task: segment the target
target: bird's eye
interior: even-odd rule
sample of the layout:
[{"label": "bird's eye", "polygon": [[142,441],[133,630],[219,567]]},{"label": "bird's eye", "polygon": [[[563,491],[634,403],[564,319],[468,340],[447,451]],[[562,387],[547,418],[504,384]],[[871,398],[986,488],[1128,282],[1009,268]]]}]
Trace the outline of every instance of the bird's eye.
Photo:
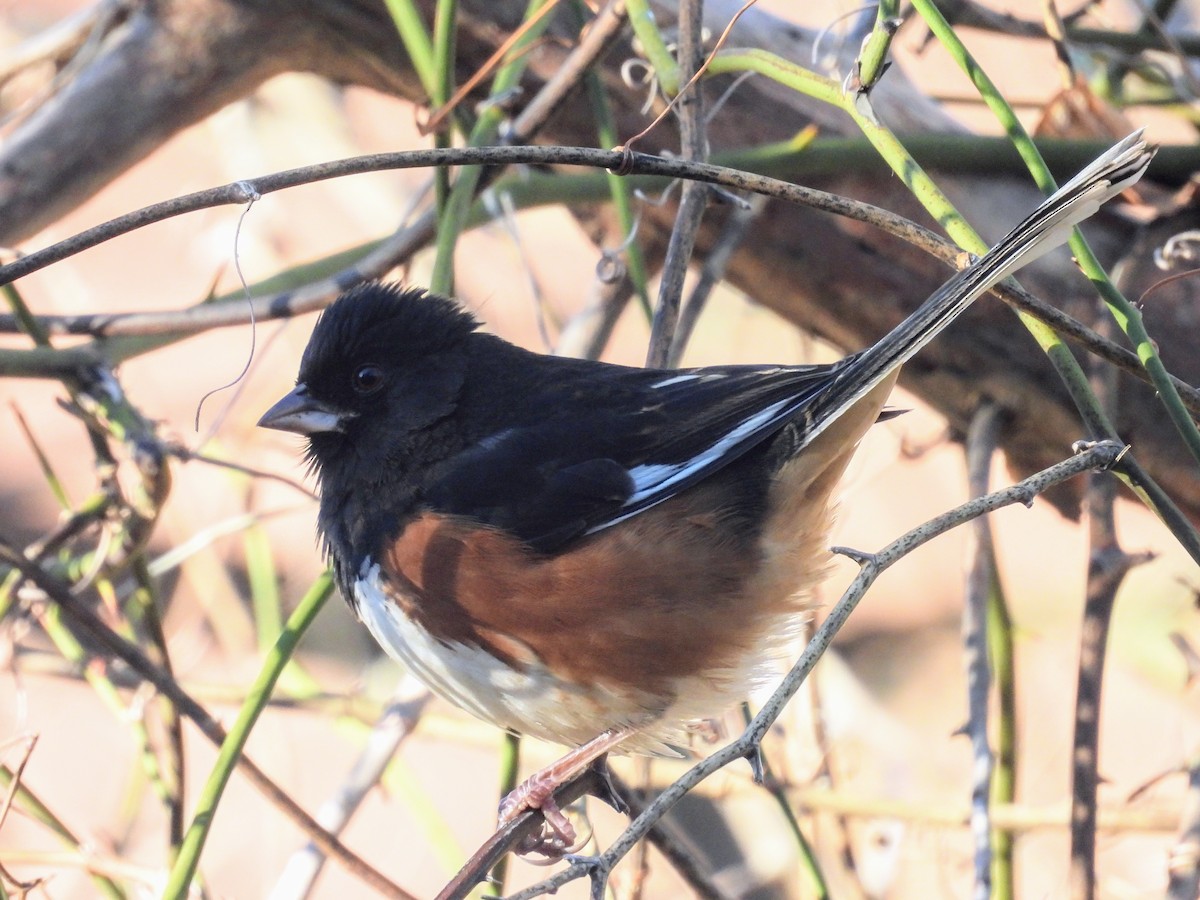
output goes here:
[{"label": "bird's eye", "polygon": [[383,386],[385,380],[384,371],[377,365],[365,365],[358,368],[352,376],[352,384],[354,391],[361,395],[372,394]]}]

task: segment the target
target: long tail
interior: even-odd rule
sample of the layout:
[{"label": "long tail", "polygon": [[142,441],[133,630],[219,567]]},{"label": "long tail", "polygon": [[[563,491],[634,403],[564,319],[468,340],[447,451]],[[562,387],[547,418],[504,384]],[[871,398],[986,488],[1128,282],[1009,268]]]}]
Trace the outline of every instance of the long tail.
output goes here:
[{"label": "long tail", "polygon": [[1095,213],[1103,204],[1142,177],[1156,150],[1147,146],[1139,129],[1108,150],[1045,201],[983,256],[948,280],[915,311],[875,345],[846,360],[843,369],[806,415],[809,426],[804,437],[806,444],[847,409],[910,358],[960,315],[976,298],[1013,273],[1068,240],[1073,227]]}]

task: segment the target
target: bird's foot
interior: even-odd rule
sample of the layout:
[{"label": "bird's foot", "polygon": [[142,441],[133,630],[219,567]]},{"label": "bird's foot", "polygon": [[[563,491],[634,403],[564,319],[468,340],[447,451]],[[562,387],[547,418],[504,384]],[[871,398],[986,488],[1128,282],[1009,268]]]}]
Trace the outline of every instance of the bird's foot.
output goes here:
[{"label": "bird's foot", "polygon": [[545,768],[535,773],[508,795],[500,804],[498,827],[503,828],[529,810],[539,810],[546,823],[538,833],[521,842],[516,851],[523,855],[537,853],[551,860],[557,860],[568,854],[576,852],[582,845],[574,827],[552,796],[558,788],[579,776],[631,733],[630,729],[614,729],[603,733]]},{"label": "bird's foot", "polygon": [[522,840],[515,849],[520,856],[539,854],[549,860],[557,860],[580,849],[582,845],[573,824],[554,799],[553,794],[562,783],[547,769],[539,772],[521,784],[500,803],[498,827],[503,828],[528,810],[536,810],[542,813],[544,823],[540,830]]}]

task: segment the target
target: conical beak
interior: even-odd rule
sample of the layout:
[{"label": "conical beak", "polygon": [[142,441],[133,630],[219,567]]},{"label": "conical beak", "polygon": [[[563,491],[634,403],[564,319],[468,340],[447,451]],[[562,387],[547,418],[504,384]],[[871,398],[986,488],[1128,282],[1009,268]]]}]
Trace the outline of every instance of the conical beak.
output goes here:
[{"label": "conical beak", "polygon": [[258,422],[258,426],[305,435],[342,430],[342,416],[335,410],[308,395],[306,384],[301,383],[264,413]]}]

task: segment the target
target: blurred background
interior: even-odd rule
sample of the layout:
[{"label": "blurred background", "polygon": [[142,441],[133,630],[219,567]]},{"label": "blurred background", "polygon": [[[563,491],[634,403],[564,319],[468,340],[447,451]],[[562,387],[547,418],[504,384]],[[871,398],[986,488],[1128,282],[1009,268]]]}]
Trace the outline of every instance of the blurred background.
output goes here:
[{"label": "blurred background", "polygon": [[[774,735],[808,835],[828,864],[834,896],[959,897],[970,892],[972,847],[965,827],[971,778],[961,623],[968,531],[960,528],[907,556],[874,586]],[[0,689],[0,747],[8,767],[19,762],[28,734],[38,738],[21,779],[79,837],[83,850],[73,854],[16,806],[0,827],[0,862],[24,879],[44,879],[34,895],[83,898],[96,890],[78,865],[81,855],[102,858],[142,896],[159,891],[167,863],[164,810],[143,772],[141,742],[129,724],[151,695],[122,693],[114,706],[56,651],[33,617],[4,619]],[[1102,897],[1161,896],[1187,786],[1182,768],[1200,747],[1197,698],[1179,639],[1199,640],[1196,567],[1150,513],[1125,499],[1116,508],[1123,548],[1154,555],[1125,579],[1115,606],[1100,728],[1100,802],[1118,824],[1097,838]],[[251,283],[306,261],[389,234],[429,177],[417,170],[362,175],[270,194],[248,208],[216,208],[145,227],[45,269],[19,283],[23,298],[38,314],[176,309],[238,288],[237,264]],[[248,560],[269,560],[284,616],[323,568],[314,535],[315,502],[293,486],[191,461],[173,465],[174,485],[150,544],[176,677],[224,723],[230,722],[271,641],[252,605]],[[1019,746],[1017,892],[1022,897],[1064,896],[1068,886],[1069,753],[1087,544],[1082,528],[1040,501],[991,517],[1017,644]],[[339,88],[313,76],[285,74],[184,132],[21,247],[34,250],[152,202],[249,176],[364,153],[426,146],[410,104],[363,88]],[[212,331],[128,361],[119,372],[130,399],[170,440],[308,485],[299,439],[253,427],[260,413],[291,386],[314,316]],[[432,896],[492,829],[502,735],[435,699],[342,836],[349,846],[417,896]],[[338,790],[402,674],[336,599],[301,646],[298,661],[321,695],[271,707],[253,732],[247,752],[310,811]],[[457,251],[457,294],[496,334],[534,349],[547,349],[538,319],[554,334],[581,309],[599,257],[596,248],[565,209],[541,209],[471,231]],[[964,457],[940,418],[903,391],[893,402],[912,411],[871,431],[844,484],[834,543],[870,551],[966,498]],[[60,406],[61,385],[46,380],[0,379],[0,536],[21,546],[54,529],[61,511],[34,449],[38,445],[75,503],[94,490],[94,462],[77,420]],[[705,783],[682,811],[734,896],[809,896],[777,807],[739,764]],[[265,897],[304,838],[236,774],[220,807],[201,865],[206,889],[218,897]],[[683,364],[826,361],[839,354],[731,289],[721,287],[701,321]],[[970,48],[1031,125],[1054,86],[1052,48],[1007,38],[970,32]],[[903,30],[893,49],[904,71],[930,90],[952,98],[972,93],[956,68],[914,28]],[[0,46],[13,48],[86,6],[65,0],[0,1]],[[634,303],[624,313],[604,359],[637,365],[644,359],[649,325]],[[195,798],[215,757],[214,747],[186,727],[186,797]],[[1192,141],[1192,130],[1161,111],[1133,110],[1157,141]],[[633,782],[665,783],[681,771],[679,764],[618,760],[616,770]],[[315,897],[359,896],[369,891],[334,863],[317,882]],[[676,875],[652,858],[645,896],[687,895]],[[7,84],[0,100],[10,110],[40,89],[37,71]],[[856,572],[840,559],[816,600],[828,608]],[[803,3],[807,25],[835,24],[849,3]],[[590,808],[601,848],[620,830],[622,820],[593,802]],[[994,122],[974,103],[946,106],[970,127],[996,134]],[[636,890],[638,867],[629,861],[613,876],[620,897]],[[508,889],[538,881],[546,872],[514,861]],[[525,743],[524,766],[548,762],[559,748]],[[432,258],[426,252],[400,275],[426,284]],[[1006,3],[1004,10],[1040,20],[1040,3]],[[795,3],[761,3],[779,16],[795,16]],[[204,397],[238,377],[254,349],[248,373],[235,387]],[[574,884],[561,896],[586,897],[587,884]],[[996,486],[1009,479],[1002,460],[992,473]],[[855,877],[840,868],[848,847]]]}]

